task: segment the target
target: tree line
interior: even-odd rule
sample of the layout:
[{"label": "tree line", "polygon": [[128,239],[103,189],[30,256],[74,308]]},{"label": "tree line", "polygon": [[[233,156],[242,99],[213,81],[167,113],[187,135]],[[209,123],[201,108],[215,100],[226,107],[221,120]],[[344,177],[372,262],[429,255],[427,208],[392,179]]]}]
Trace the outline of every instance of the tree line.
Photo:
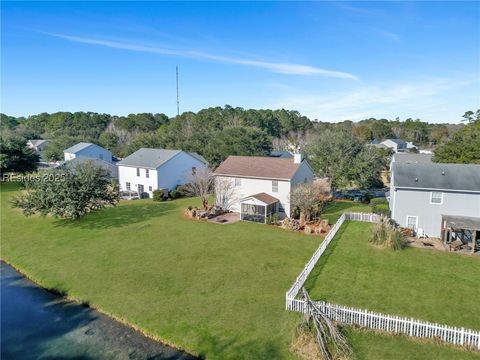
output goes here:
[{"label": "tree line", "polygon": [[[63,150],[81,141],[96,143],[112,151],[115,156],[122,158],[143,147],[156,147],[199,152],[212,166],[216,166],[229,155],[267,155],[274,149],[284,149],[291,145],[298,146],[305,152],[317,175],[331,177],[334,187],[363,186],[374,186],[379,183],[379,174],[389,160],[386,153],[365,145],[376,139],[380,141],[386,138],[401,138],[421,146],[436,146],[434,161],[449,162],[468,162],[479,163],[479,111],[464,114],[466,124],[431,124],[418,119],[394,120],[369,118],[358,122],[346,121],[335,123],[313,121],[296,111],[287,110],[247,109],[227,105],[223,107],[213,107],[194,112],[185,112],[178,116],[170,118],[164,114],[143,113],[120,116],[90,112],[71,112],[43,113],[26,117],[16,117],[0,114],[2,137],[2,143],[10,144],[19,152],[18,144],[30,139],[42,138],[51,140],[42,155],[48,160],[63,160]],[[2,148],[2,172],[11,169],[11,157],[4,155],[9,149]],[[33,158],[29,152],[17,157]]]}]

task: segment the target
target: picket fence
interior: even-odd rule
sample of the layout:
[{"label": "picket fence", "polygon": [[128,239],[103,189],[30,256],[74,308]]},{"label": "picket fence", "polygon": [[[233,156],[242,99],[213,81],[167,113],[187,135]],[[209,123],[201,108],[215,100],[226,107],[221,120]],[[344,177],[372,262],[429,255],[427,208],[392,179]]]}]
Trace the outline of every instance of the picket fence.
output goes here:
[{"label": "picket fence", "polygon": [[[428,338],[432,338],[455,345],[464,346],[475,350],[480,351],[480,331],[476,331],[468,329],[427,322],[411,318],[383,314],[361,309],[352,308],[324,302],[315,302],[327,316],[333,320],[343,324],[354,325],[364,328],[383,331],[391,333],[404,334],[411,337]],[[345,220],[350,220],[368,222],[377,222],[381,219],[379,215],[367,213],[344,213],[338,220],[327,235],[321,245],[317,249],[302,271],[286,294],[286,310],[300,312],[305,314],[309,311],[305,300],[296,299],[307,278]]]}]

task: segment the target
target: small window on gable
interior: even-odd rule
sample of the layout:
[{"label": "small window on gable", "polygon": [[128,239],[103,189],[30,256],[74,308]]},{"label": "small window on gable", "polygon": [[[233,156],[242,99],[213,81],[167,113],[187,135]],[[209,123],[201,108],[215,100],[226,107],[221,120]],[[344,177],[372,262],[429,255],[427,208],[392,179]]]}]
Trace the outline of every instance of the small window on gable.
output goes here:
[{"label": "small window on gable", "polygon": [[152,189],[152,186],[149,186],[149,190],[151,193]]},{"label": "small window on gable", "polygon": [[241,185],[241,178],[235,178],[235,187],[240,187]]},{"label": "small window on gable", "polygon": [[278,181],[274,180],[273,182],[272,180],[272,192],[278,192]]},{"label": "small window on gable", "polygon": [[102,161],[103,159],[103,154],[99,154],[99,157]]},{"label": "small window on gable", "polygon": [[192,167],[191,170],[193,176],[196,175],[196,167]]},{"label": "small window on gable", "polygon": [[443,193],[441,192],[432,192],[431,194],[431,198],[430,200],[431,204],[442,204],[443,202]]},{"label": "small window on gable", "polygon": [[145,170],[146,174],[146,178],[149,178],[149,169],[147,169]]},{"label": "small window on gable", "polygon": [[304,183],[306,184],[308,181],[307,177],[304,178]]},{"label": "small window on gable", "polygon": [[140,168],[136,168],[136,175],[139,176],[140,176]]},{"label": "small window on gable", "polygon": [[130,182],[126,182],[126,190],[129,191],[131,190],[131,183]]}]

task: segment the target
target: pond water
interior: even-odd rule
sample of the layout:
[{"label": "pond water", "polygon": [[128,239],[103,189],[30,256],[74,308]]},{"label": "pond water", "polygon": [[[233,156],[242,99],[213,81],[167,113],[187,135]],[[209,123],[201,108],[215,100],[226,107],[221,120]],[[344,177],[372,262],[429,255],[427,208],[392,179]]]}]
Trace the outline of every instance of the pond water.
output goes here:
[{"label": "pond water", "polygon": [[194,360],[194,357],[164,345],[146,337],[140,333],[92,309],[64,299],[46,291],[27,279],[2,261],[0,265],[1,279],[1,351],[0,359],[4,360],[11,359],[46,359],[50,360],[63,359],[79,360],[100,359],[143,359]]}]

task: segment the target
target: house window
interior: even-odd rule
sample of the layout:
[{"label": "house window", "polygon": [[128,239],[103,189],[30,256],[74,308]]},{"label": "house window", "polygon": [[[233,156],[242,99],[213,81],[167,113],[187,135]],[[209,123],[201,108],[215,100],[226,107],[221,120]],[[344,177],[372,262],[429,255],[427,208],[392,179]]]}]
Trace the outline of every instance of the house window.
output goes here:
[{"label": "house window", "polygon": [[151,193],[152,189],[152,186],[149,186],[149,190]]},{"label": "house window", "polygon": [[126,190],[129,191],[131,190],[131,183],[130,182],[126,182]]},{"label": "house window", "polygon": [[241,185],[241,178],[235,178],[235,187],[240,187]]},{"label": "house window", "polygon": [[276,180],[272,181],[272,192],[278,192],[278,181],[274,181]]},{"label": "house window", "polygon": [[136,175],[139,176],[140,176],[140,168],[136,168]]},{"label": "house window", "polygon": [[196,167],[192,167],[191,170],[192,175],[194,176],[196,173]]},{"label": "house window", "polygon": [[308,181],[307,177],[304,178],[304,183],[306,184]]},{"label": "house window", "polygon": [[149,169],[147,169],[145,170],[146,174],[146,178],[149,178]]},{"label": "house window", "polygon": [[443,202],[443,193],[441,192],[431,192],[431,196],[430,203],[433,204],[442,204]]},{"label": "house window", "polygon": [[278,206],[278,211],[282,213],[285,213],[285,210],[282,204],[280,202]]}]

